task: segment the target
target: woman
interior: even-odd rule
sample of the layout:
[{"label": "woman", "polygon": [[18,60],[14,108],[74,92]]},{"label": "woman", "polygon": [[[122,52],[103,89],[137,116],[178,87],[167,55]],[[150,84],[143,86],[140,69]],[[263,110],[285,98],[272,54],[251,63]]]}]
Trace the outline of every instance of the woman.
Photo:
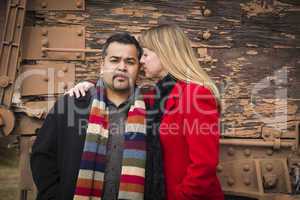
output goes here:
[{"label": "woman", "polygon": [[[145,31],[140,38],[140,42],[144,49],[144,53],[141,59],[141,64],[143,65],[146,77],[159,79],[155,92],[155,99],[148,98],[148,119],[150,129],[148,135],[147,163],[148,173],[146,173],[146,194],[145,199],[190,200],[223,200],[224,198],[216,173],[216,168],[218,163],[219,145],[219,94],[217,88],[204,70],[200,67],[191,47],[188,38],[178,26],[172,25],[162,25]],[[83,89],[82,84],[76,92]]]}]

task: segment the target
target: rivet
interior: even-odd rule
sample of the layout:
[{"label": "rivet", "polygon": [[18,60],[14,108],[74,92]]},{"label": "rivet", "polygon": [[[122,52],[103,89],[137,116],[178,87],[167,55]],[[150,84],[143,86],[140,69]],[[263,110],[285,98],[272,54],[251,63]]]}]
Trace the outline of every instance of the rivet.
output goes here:
[{"label": "rivet", "polygon": [[43,36],[47,36],[48,34],[48,30],[44,28],[43,30],[42,28],[42,34]]},{"label": "rivet", "polygon": [[250,166],[247,164],[246,163],[243,167],[243,170],[246,172],[250,170]]},{"label": "rivet", "polygon": [[41,56],[43,57],[47,57],[47,52],[42,50]]},{"label": "rivet", "polygon": [[63,66],[63,72],[67,72],[68,70],[69,69],[65,66],[64,68]]},{"label": "rivet", "polygon": [[229,151],[227,152],[229,156],[233,156],[234,154],[234,149],[235,148],[231,147],[227,150]]},{"label": "rivet", "polygon": [[219,164],[217,167],[217,172],[220,172],[218,173],[222,172],[223,168],[222,165]]},{"label": "rivet", "polygon": [[203,35],[202,36],[204,40],[208,40],[211,36],[211,33],[208,31],[204,31]]},{"label": "rivet", "polygon": [[42,46],[44,47],[48,47],[49,43],[49,40],[46,38],[45,37],[42,41]]},{"label": "rivet", "polygon": [[244,154],[244,155],[248,157],[252,154],[251,153],[250,149],[245,149]]},{"label": "rivet", "polygon": [[46,8],[47,6],[47,2],[42,2],[41,5],[42,8]]},{"label": "rivet", "polygon": [[233,186],[235,183],[234,179],[230,177],[229,177],[227,181],[227,183],[229,186]]},{"label": "rivet", "polygon": [[46,82],[50,81],[49,80],[49,78],[47,76],[42,79]]},{"label": "rivet", "polygon": [[83,32],[83,30],[81,29],[77,31],[77,35],[80,36],[82,36]]},{"label": "rivet", "polygon": [[266,170],[270,172],[271,171],[273,170],[273,165],[270,163],[269,162],[266,166]]},{"label": "rivet", "polygon": [[5,123],[2,117],[0,115],[0,127],[4,126],[5,124]]},{"label": "rivet", "polygon": [[251,183],[250,179],[249,178],[245,178],[244,181],[245,186],[246,185],[250,185]]},{"label": "rivet", "polygon": [[274,150],[270,149],[268,150],[267,151],[267,155],[272,156],[273,155],[273,151]]},{"label": "rivet", "polygon": [[10,80],[9,82],[9,77],[7,76],[1,76],[0,79],[0,87],[2,88],[6,88],[9,84]]},{"label": "rivet", "polygon": [[264,136],[268,138],[269,136],[270,138],[270,134],[269,133],[265,133]]},{"label": "rivet", "polygon": [[76,57],[79,58],[81,58],[81,53],[76,53]]},{"label": "rivet", "polygon": [[211,10],[207,9],[205,9],[203,13],[204,16],[206,17],[211,16],[211,12],[212,14]]},{"label": "rivet", "polygon": [[79,0],[76,1],[76,6],[77,8],[81,8],[82,6],[82,2]]},{"label": "rivet", "polygon": [[68,87],[69,86],[65,83],[63,83],[63,89],[67,89]]}]

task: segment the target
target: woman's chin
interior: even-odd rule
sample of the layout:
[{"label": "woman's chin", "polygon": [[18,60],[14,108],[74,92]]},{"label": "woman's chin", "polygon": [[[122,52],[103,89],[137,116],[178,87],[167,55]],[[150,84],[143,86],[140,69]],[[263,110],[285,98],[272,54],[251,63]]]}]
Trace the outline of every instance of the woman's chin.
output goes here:
[{"label": "woman's chin", "polygon": [[145,77],[147,78],[151,78],[150,79],[155,77],[151,74],[147,73],[145,73]]},{"label": "woman's chin", "polygon": [[145,73],[145,77],[150,79],[154,79],[159,78],[159,75],[147,73]]}]

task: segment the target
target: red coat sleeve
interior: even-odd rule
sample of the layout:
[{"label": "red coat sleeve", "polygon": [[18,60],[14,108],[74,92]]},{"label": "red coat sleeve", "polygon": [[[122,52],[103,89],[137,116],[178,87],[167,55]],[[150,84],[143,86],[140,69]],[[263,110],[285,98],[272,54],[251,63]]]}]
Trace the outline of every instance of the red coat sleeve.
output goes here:
[{"label": "red coat sleeve", "polygon": [[184,92],[183,101],[183,105],[190,105],[190,109],[186,109],[184,126],[183,130],[188,148],[190,163],[187,169],[186,175],[181,184],[176,187],[176,200],[203,200],[210,199],[207,195],[212,195],[217,187],[216,168],[218,163],[219,147],[219,113],[215,98],[209,90],[201,86],[188,86],[187,92]]}]

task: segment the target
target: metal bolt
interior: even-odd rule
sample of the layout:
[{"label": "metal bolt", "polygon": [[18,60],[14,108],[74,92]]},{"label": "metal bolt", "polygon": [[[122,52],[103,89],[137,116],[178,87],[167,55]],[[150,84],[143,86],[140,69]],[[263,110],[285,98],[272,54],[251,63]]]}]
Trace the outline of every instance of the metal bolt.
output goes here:
[{"label": "metal bolt", "polygon": [[248,157],[251,155],[251,150],[249,149],[245,149],[244,154],[247,158]]},{"label": "metal bolt", "polygon": [[41,5],[42,8],[46,8],[47,6],[47,2],[42,2]]},{"label": "metal bolt", "polygon": [[3,119],[0,115],[0,127],[4,126],[5,124]]},{"label": "metal bolt", "polygon": [[205,9],[203,13],[204,16],[206,17],[211,16],[212,13],[211,10],[207,9]]},{"label": "metal bolt", "polygon": [[234,149],[235,148],[231,147],[227,150],[229,151],[227,152],[229,156],[233,156],[234,154]]},{"label": "metal bolt", "polygon": [[77,35],[80,36],[82,36],[83,32],[83,30],[81,29],[77,31]]},{"label": "metal bolt", "polygon": [[229,186],[233,186],[235,183],[234,179],[230,177],[228,177],[227,182],[227,183]]},{"label": "metal bolt", "polygon": [[42,79],[46,82],[50,81],[49,80],[49,78],[47,76]]},{"label": "metal bolt", "polygon": [[272,156],[273,155],[273,151],[274,150],[270,149],[268,150],[267,151],[267,155]]},{"label": "metal bolt", "polygon": [[66,72],[68,71],[68,68],[66,66],[62,68],[64,69],[61,71]]},{"label": "metal bolt", "polygon": [[243,166],[243,171],[247,172],[250,171],[250,166],[247,164]]},{"label": "metal bolt", "polygon": [[10,81],[9,82],[9,77],[5,76],[1,76],[0,79],[0,88],[5,88],[9,85]]},{"label": "metal bolt", "polygon": [[217,172],[220,172],[218,173],[222,172],[223,168],[222,165],[219,164],[217,167]]},{"label": "metal bolt", "polygon": [[266,166],[266,170],[270,172],[271,171],[273,170],[273,165],[270,163],[269,162]]},{"label": "metal bolt", "polygon": [[81,56],[81,53],[76,53],[76,58],[81,58],[82,54]]},{"label": "metal bolt", "polygon": [[44,28],[43,30],[42,28],[42,34],[43,36],[47,36],[48,34],[48,30]]},{"label": "metal bolt", "polygon": [[68,87],[69,86],[65,83],[63,83],[63,89],[67,89]]},{"label": "metal bolt", "polygon": [[211,36],[211,33],[208,31],[204,31],[203,35],[202,36],[204,40],[208,40]]},{"label": "metal bolt", "polygon": [[42,51],[41,56],[43,57],[47,57],[47,52],[46,51]]},{"label": "metal bolt", "polygon": [[49,40],[46,38],[42,40],[42,46],[44,47],[48,47],[49,43]]},{"label": "metal bolt", "polygon": [[81,0],[77,0],[76,3],[76,7],[78,8],[82,8],[82,4]]},{"label": "metal bolt", "polygon": [[270,137],[270,134],[266,132],[264,135],[266,138]]},{"label": "metal bolt", "polygon": [[268,173],[264,175],[263,176],[263,185],[265,189],[270,189],[274,188],[277,184],[278,180],[278,178],[276,174]]},{"label": "metal bolt", "polygon": [[250,186],[251,182],[250,178],[245,178],[244,180],[244,184],[248,186],[249,184]]}]

